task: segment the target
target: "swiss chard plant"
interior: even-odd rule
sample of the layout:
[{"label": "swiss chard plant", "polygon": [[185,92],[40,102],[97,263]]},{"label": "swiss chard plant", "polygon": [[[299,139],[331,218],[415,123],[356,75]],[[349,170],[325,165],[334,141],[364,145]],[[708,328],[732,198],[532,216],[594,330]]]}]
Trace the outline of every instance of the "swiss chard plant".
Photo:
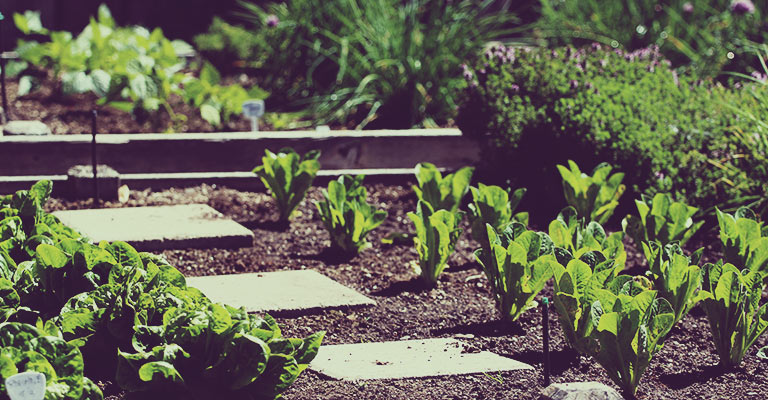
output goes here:
[{"label": "swiss chard plant", "polygon": [[487,224],[488,247],[476,250],[474,254],[481,265],[488,279],[496,300],[497,307],[506,321],[516,321],[524,311],[535,306],[534,297],[540,293],[546,283],[553,275],[553,270],[557,262],[553,254],[553,244],[546,234],[529,231],[520,225],[506,228],[502,233],[497,234],[495,228]]},{"label": "swiss chard plant", "polygon": [[244,309],[237,309],[216,304],[210,304],[203,309],[172,308],[165,312],[159,325],[136,325],[132,343],[133,351],[119,353],[117,380],[121,387],[133,392],[149,391],[170,393],[192,399],[207,399],[221,397],[255,400],[260,399],[275,399],[290,386],[316,355],[324,334],[320,332],[302,339],[284,338],[275,320],[267,315],[263,318],[248,314]]},{"label": "swiss chard plant", "polygon": [[618,205],[618,201],[625,190],[625,186],[621,183],[624,177],[623,173],[610,174],[613,168],[610,164],[602,163],[594,168],[591,176],[581,171],[576,163],[569,159],[568,166],[557,165],[558,170],[561,174],[564,192],[567,203],[576,209],[579,217],[591,221],[595,221],[604,225],[612,215]]},{"label": "swiss chard plant", "polygon": [[596,325],[592,334],[599,344],[599,350],[593,355],[627,397],[632,398],[643,374],[649,365],[652,358],[663,347],[663,339],[674,325],[675,313],[668,301],[658,296],[656,291],[649,289],[651,283],[640,276],[634,279],[627,277],[621,286],[622,280],[616,279],[609,284],[612,296],[607,295],[597,301],[592,306]]},{"label": "swiss chard plant", "polygon": [[262,165],[257,167],[253,171],[270,191],[277,204],[279,211],[279,221],[287,222],[306,194],[320,168],[319,158],[321,153],[315,150],[307,153],[301,158],[292,148],[283,148],[277,154],[265,149],[265,154],[262,158]]},{"label": "swiss chard plant", "polygon": [[768,309],[766,304],[759,305],[764,286],[763,281],[765,277],[764,273],[745,269],[741,271],[734,265],[720,261],[716,264],[706,264],[703,268],[703,285],[701,295],[701,304],[707,314],[714,343],[720,359],[720,364],[725,368],[738,366],[749,348],[768,327]]},{"label": "swiss chard plant", "polygon": [[49,39],[45,42],[21,41],[16,50],[24,64],[19,79],[18,95],[23,96],[35,90],[39,85],[40,68],[52,70],[57,92],[64,95],[92,93],[99,97],[99,103],[132,113],[140,121],[151,120],[164,111],[170,116],[172,125],[166,128],[171,131],[184,122],[186,116],[174,112],[169,101],[172,95],[177,95],[186,101],[200,108],[201,117],[215,126],[241,110],[242,102],[252,97],[264,98],[267,94],[258,88],[248,91],[238,86],[221,86],[216,70],[208,64],[204,66],[199,79],[185,73],[186,62],[181,56],[192,52],[192,47],[184,41],[167,39],[159,28],[151,31],[141,27],[118,27],[107,6],[101,5],[96,15],[77,37],[66,31],[49,31],[41,25],[39,12],[30,11],[13,15],[16,26],[24,34],[46,35]]},{"label": "swiss chard plant", "polygon": [[456,244],[462,231],[458,226],[463,216],[462,212],[453,213],[444,209],[435,210],[425,201],[419,200],[417,204],[417,211],[406,214],[414,222],[416,233],[413,239],[419,258],[418,265],[422,280],[429,286],[435,286],[440,275],[447,266],[448,259],[455,249]]},{"label": "swiss chard plant", "polygon": [[658,242],[641,243],[649,265],[648,275],[654,283],[654,288],[658,290],[659,295],[668,301],[674,310],[676,322],[683,318],[699,301],[698,292],[702,284],[702,277],[701,270],[698,265],[703,248],[696,251],[690,258],[684,254],[679,245],[675,242],[663,246]]},{"label": "swiss chard plant", "polygon": [[705,221],[695,222],[692,217],[699,210],[682,202],[675,202],[670,195],[665,193],[658,193],[651,199],[643,195],[640,200],[635,201],[639,215],[628,215],[622,222],[622,229],[638,244],[642,242],[658,241],[664,246],[674,241],[678,242],[682,247],[694,235]]},{"label": "swiss chard plant", "polygon": [[503,231],[506,225],[514,220],[528,226],[528,212],[522,212],[514,213],[522,198],[526,192],[526,188],[520,188],[511,193],[498,186],[492,185],[487,186],[481,183],[476,187],[470,187],[473,199],[473,202],[469,204],[469,218],[471,225],[471,232],[472,238],[479,242],[487,238],[484,225],[489,224],[494,227],[497,231]]},{"label": "swiss chard plant", "polygon": [[588,355],[596,353],[599,347],[593,333],[602,310],[597,301],[608,304],[614,295],[607,288],[607,283],[613,279],[615,269],[612,260],[607,260],[593,267],[578,259],[571,259],[564,268],[560,263],[553,266],[554,278],[554,293],[553,302],[562,328],[566,338],[571,346],[580,353]]},{"label": "swiss chard plant", "polygon": [[42,373],[45,377],[45,399],[56,400],[100,400],[104,397],[98,386],[88,378],[83,375],[84,367],[83,357],[79,349],[74,345],[57,336],[52,336],[32,325],[12,322],[0,323],[0,374],[3,378],[0,384],[0,391],[6,393],[5,379],[22,372],[31,371]]},{"label": "swiss chard plant", "polygon": [[580,259],[586,262],[593,268],[597,265],[609,259],[613,261],[614,271],[614,276],[619,274],[625,267],[627,255],[623,243],[623,235],[620,231],[608,235],[603,228],[596,220],[585,224],[584,218],[579,218],[575,208],[568,206],[559,212],[557,218],[550,223],[548,229],[549,236],[553,241],[555,248],[555,254],[558,260],[562,265],[566,265],[573,259]]},{"label": "swiss chard plant", "polygon": [[474,167],[464,167],[453,173],[449,174],[444,177],[434,164],[428,163],[418,163],[415,168],[415,173],[418,185],[413,187],[413,189],[419,199],[429,204],[435,210],[447,210],[454,213],[458,211],[461,201],[468,191],[470,182],[474,171]]},{"label": "swiss chard plant", "polygon": [[724,258],[725,262],[750,270],[768,273],[768,233],[763,225],[758,220],[755,214],[748,208],[741,208],[733,215],[716,210]]},{"label": "swiss chard plant", "polygon": [[366,235],[382,223],[386,218],[388,212],[375,209],[373,205],[367,203],[367,192],[362,183],[364,176],[360,175],[355,177],[344,175],[335,180],[329,182],[328,188],[323,190],[324,201],[314,203],[318,210],[323,224],[330,234],[332,245],[346,253],[356,253],[365,248],[370,247],[370,243],[365,239]]}]

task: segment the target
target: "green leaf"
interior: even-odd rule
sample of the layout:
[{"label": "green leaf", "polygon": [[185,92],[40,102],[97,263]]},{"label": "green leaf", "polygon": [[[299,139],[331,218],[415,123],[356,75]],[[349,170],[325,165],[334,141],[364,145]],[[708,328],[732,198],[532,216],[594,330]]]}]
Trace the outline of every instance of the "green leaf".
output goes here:
[{"label": "green leaf", "polygon": [[221,82],[221,77],[217,69],[213,65],[208,62],[205,62],[200,73],[200,79],[206,82],[211,85],[217,85]]},{"label": "green leaf", "polygon": [[62,268],[66,265],[69,259],[66,254],[54,246],[46,244],[40,244],[36,249],[36,258],[37,262],[44,266],[57,269]]}]

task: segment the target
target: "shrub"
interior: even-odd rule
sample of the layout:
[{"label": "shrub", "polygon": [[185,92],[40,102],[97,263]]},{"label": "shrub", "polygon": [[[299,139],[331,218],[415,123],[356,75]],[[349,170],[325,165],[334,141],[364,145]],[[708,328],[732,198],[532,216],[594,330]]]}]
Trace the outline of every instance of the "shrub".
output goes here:
[{"label": "shrub", "polygon": [[736,8],[733,0],[674,0],[661,3],[657,1],[643,0],[627,4],[615,2],[609,3],[592,0],[561,1],[543,0],[541,4],[541,18],[537,23],[538,32],[552,44],[565,44],[594,41],[615,47],[621,47],[631,50],[656,45],[660,46],[663,54],[677,65],[687,65],[701,76],[715,76],[726,70],[738,70],[745,71],[754,60],[743,52],[743,47],[748,41],[764,42],[767,38],[762,23],[768,10],[768,2],[762,0],[741,2],[746,7]]},{"label": "shrub", "polygon": [[419,255],[419,263],[420,275],[425,283],[429,286],[435,286],[440,275],[447,265],[448,259],[455,249],[456,243],[462,231],[458,226],[463,216],[463,212],[452,213],[446,210],[435,210],[426,202],[419,200],[416,213],[411,212],[407,214],[414,224],[416,229],[416,233],[413,239],[416,249]]},{"label": "shrub", "polygon": [[367,193],[362,184],[364,176],[360,175],[354,177],[347,175],[343,175],[336,180],[329,182],[328,188],[323,190],[324,201],[314,203],[318,210],[323,224],[330,234],[332,246],[342,250],[343,252],[356,254],[361,250],[370,246],[369,242],[365,240],[366,235],[384,221],[387,215],[386,211],[378,210],[366,202]]},{"label": "shrub", "polygon": [[[543,210],[561,207],[549,194],[560,190],[553,164],[571,159],[581,166],[593,167],[596,160],[604,160],[624,172],[627,189],[637,193],[671,192],[676,199],[686,198],[692,205],[705,209],[718,205],[729,208],[746,196],[760,197],[766,192],[761,183],[768,177],[764,163],[754,157],[740,157],[747,149],[741,138],[751,138],[756,126],[755,121],[735,115],[731,106],[757,112],[761,106],[748,91],[698,81],[692,76],[675,72],[654,48],[628,53],[618,50],[604,50],[600,44],[589,48],[567,48],[526,50],[494,46],[466,70],[469,81],[467,100],[461,109],[457,121],[464,134],[479,139],[484,152],[482,170],[487,179],[510,179],[512,183],[538,192],[529,194]],[[525,170],[525,174],[511,173]]]},{"label": "shrub", "polygon": [[320,164],[317,160],[320,155],[319,151],[311,151],[300,157],[292,148],[283,148],[276,154],[267,149],[262,159],[262,165],[257,167],[253,171],[270,191],[277,204],[279,211],[279,221],[287,222],[306,194],[320,168]]}]

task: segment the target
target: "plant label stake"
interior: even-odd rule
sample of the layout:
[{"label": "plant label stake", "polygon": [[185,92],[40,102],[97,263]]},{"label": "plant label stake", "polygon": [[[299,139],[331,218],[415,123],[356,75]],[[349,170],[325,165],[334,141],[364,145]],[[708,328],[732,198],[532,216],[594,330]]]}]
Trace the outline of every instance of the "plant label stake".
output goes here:
[{"label": "plant label stake", "polygon": [[98,111],[94,109],[92,113],[92,168],[94,189],[93,196],[93,205],[95,208],[99,199],[98,187],[97,160],[96,144],[97,126],[97,121]]},{"label": "plant label stake", "polygon": [[27,371],[11,376],[5,379],[5,384],[8,395],[12,400],[41,400],[45,397],[46,379],[44,374],[34,371]]},{"label": "plant label stake", "polygon": [[265,104],[263,100],[251,100],[243,102],[242,109],[243,115],[251,120],[251,132],[259,132],[259,126],[258,122],[259,118],[263,116],[265,112]]},{"label": "plant label stake", "polygon": [[550,360],[549,337],[549,320],[548,316],[549,300],[547,297],[544,297],[542,303],[542,318],[543,340],[543,363],[544,383],[544,387],[550,386]]}]

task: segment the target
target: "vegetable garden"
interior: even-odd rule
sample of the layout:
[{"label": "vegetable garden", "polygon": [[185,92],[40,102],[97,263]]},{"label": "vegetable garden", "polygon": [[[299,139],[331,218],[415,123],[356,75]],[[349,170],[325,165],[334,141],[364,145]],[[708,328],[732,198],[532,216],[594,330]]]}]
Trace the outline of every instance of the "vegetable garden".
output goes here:
[{"label": "vegetable garden", "polygon": [[[0,199],[0,374],[5,378],[30,370],[46,376],[45,399],[232,398],[238,399],[399,398],[537,399],[551,373],[552,382],[598,381],[613,387],[626,399],[719,398],[750,399],[768,397],[768,236],[766,192],[765,53],[754,25],[768,5],[742,1],[707,6],[702,2],[657,5],[641,2],[624,17],[610,6],[600,10],[578,1],[593,17],[583,19],[580,10],[542,0],[534,15],[517,10],[531,25],[513,17],[508,2],[335,0],[315,11],[310,2],[296,1],[263,7],[243,2],[241,26],[220,18],[192,45],[164,37],[162,30],[120,26],[104,4],[80,34],[47,30],[35,11],[13,14],[13,23],[25,37],[16,47],[17,59],[3,62],[3,75],[11,77],[9,117],[35,116],[62,124],[54,133],[75,133],[91,122],[83,113],[97,108],[110,132],[246,130],[247,121],[238,115],[245,100],[268,99],[277,111],[264,116],[269,129],[294,128],[320,123],[343,129],[456,126],[481,145],[479,163],[452,170],[424,161],[402,182],[384,184],[362,174],[342,174],[320,185],[321,152],[274,148],[253,156],[252,180],[263,182],[264,191],[247,192],[203,184],[186,189],[132,190],[116,202],[52,197],[53,185],[48,179]],[[193,249],[141,252],[123,241],[95,243],[51,214],[56,210],[129,207],[205,203],[254,232],[253,246],[237,249]],[[325,345],[456,337],[468,345],[467,353],[488,351],[532,365],[533,370],[388,380],[334,381],[310,367]],[[294,312],[255,313],[216,301],[187,283],[188,277],[312,269],[376,300],[377,306]],[[631,18],[638,36],[623,35],[619,26],[597,23],[600,11],[613,19]],[[720,29],[714,36],[697,36],[695,13]],[[39,105],[49,103],[66,109],[67,118],[40,113]]]}]

